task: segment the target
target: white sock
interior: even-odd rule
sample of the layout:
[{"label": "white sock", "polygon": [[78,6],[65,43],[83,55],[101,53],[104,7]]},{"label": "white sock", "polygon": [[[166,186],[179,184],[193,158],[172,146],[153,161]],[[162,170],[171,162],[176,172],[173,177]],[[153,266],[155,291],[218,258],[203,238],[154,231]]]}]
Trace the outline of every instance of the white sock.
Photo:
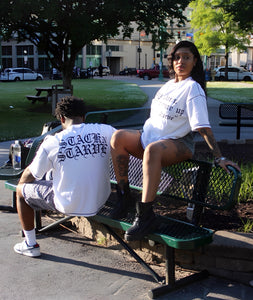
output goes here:
[{"label": "white sock", "polygon": [[23,230],[26,240],[27,244],[30,246],[34,246],[37,242],[36,243],[36,238],[35,229],[33,229],[29,231]]}]

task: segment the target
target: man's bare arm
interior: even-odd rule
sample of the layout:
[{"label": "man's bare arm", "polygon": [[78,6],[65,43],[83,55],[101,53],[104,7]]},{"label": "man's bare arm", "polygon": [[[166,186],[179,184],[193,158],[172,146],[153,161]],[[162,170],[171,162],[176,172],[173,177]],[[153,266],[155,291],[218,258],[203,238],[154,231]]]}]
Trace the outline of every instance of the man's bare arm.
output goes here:
[{"label": "man's bare arm", "polygon": [[34,181],[35,179],[35,178],[32,174],[29,169],[29,167],[27,167],[24,171],[20,179],[19,184],[25,183],[29,183]]}]

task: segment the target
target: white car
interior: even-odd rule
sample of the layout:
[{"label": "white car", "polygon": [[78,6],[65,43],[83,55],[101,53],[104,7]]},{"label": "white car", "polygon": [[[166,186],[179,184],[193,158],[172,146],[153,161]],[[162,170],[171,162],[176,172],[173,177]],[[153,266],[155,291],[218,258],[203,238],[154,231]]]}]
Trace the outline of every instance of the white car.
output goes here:
[{"label": "white car", "polygon": [[[244,69],[245,68],[237,67],[233,67],[229,66],[228,69],[228,80],[238,80],[249,81],[253,80],[253,73]],[[225,80],[225,68],[224,66],[222,67],[218,67],[216,70],[215,80]]]},{"label": "white car", "polygon": [[35,72],[28,68],[7,68],[1,73],[0,80],[3,81],[12,81],[31,80],[41,80],[43,79],[43,75],[39,73]]}]

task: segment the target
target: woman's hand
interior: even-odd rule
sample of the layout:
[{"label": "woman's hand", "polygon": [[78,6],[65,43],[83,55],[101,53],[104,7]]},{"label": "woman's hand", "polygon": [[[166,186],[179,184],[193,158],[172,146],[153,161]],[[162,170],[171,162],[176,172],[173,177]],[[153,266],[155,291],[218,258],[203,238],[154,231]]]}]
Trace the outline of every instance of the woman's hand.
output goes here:
[{"label": "woman's hand", "polygon": [[218,157],[214,159],[214,161],[215,165],[219,165],[221,167],[226,170],[227,173],[231,173],[230,172],[227,167],[229,165],[235,168],[240,172],[241,172],[241,171],[238,165],[230,160],[226,159],[228,158],[222,157]]}]

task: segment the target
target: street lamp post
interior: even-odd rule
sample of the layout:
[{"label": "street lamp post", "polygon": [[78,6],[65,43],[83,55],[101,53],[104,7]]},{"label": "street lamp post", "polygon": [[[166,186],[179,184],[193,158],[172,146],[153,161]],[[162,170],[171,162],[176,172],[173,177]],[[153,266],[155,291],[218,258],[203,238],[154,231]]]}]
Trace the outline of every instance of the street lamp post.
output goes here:
[{"label": "street lamp post", "polygon": [[138,53],[138,65],[140,70],[140,57],[142,50],[140,46],[140,40],[141,42],[140,37],[140,31],[139,34],[139,43],[137,51]]},{"label": "street lamp post", "polygon": [[159,80],[163,80],[163,48],[162,43],[163,45],[162,41],[163,43],[162,38],[162,31],[165,29],[162,27],[161,26],[159,30],[160,36],[159,34],[160,46],[159,44],[160,48],[160,55],[159,70],[160,70],[159,75]]},{"label": "street lamp post", "polygon": [[110,49],[108,50],[109,58],[109,63],[110,73],[111,71],[111,58],[112,50]]},{"label": "street lamp post", "polygon": [[160,55],[159,70],[160,70],[159,75],[159,79],[162,80],[163,80],[163,50],[161,47],[160,51]]},{"label": "street lamp post", "polygon": [[[27,50],[25,50],[23,51],[24,55],[24,67],[27,65],[28,58],[27,55]],[[23,70],[23,81],[24,79],[24,69]]]}]

